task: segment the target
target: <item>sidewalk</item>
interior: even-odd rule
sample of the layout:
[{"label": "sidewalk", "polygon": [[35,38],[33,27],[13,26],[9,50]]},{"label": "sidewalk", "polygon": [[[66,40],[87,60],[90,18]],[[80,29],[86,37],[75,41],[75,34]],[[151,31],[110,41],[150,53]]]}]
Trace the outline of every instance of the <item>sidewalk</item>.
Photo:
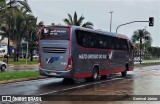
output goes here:
[{"label": "sidewalk", "polygon": [[32,65],[27,65],[23,64],[25,65],[20,65],[8,64],[7,69],[7,71],[12,71],[25,70],[38,70],[38,64]]}]

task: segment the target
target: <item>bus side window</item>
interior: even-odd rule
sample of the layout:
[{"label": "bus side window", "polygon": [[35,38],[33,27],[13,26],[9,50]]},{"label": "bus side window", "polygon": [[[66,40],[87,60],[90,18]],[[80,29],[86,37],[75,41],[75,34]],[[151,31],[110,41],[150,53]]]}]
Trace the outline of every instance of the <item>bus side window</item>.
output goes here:
[{"label": "bus side window", "polygon": [[84,36],[84,35],[81,31],[77,30],[76,33],[76,38],[78,45],[83,46],[83,44],[84,38],[83,40]]},{"label": "bus side window", "polygon": [[104,46],[103,37],[102,39],[103,36],[101,34],[97,34],[99,35],[99,45],[100,47],[98,48],[103,48]]},{"label": "bus side window", "polygon": [[44,39],[45,37],[44,30],[43,28],[41,32],[42,36],[41,39]]},{"label": "bus side window", "polygon": [[89,48],[89,34],[86,32],[84,32],[84,47]]},{"label": "bus side window", "polygon": [[119,50],[119,39],[116,39],[116,49]]},{"label": "bus side window", "polygon": [[94,45],[93,39],[93,35],[91,33],[87,34],[89,35],[89,41],[88,39],[89,43],[89,48],[92,48]]},{"label": "bus side window", "polygon": [[111,44],[109,45],[111,45],[111,49],[115,49],[115,40],[112,36],[111,40]]},{"label": "bus side window", "polygon": [[96,34],[95,38],[96,36],[96,44],[95,48],[99,48],[100,47],[100,43],[99,40],[100,40],[98,35],[100,34]]}]

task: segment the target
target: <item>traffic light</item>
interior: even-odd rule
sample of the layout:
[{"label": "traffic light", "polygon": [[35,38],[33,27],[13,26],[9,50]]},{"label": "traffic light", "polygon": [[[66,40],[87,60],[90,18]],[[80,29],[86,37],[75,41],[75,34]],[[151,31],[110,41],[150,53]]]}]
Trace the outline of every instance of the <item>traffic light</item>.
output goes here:
[{"label": "traffic light", "polygon": [[154,24],[154,17],[149,17],[149,26],[153,26]]}]

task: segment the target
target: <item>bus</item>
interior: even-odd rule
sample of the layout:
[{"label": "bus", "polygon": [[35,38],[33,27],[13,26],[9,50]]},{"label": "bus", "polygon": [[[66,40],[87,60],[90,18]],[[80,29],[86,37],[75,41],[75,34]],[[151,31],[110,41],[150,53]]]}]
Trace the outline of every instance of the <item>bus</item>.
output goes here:
[{"label": "bus", "polygon": [[121,72],[122,76],[126,76],[127,72],[128,71],[132,71],[133,69],[133,47],[131,42],[127,36],[120,34],[108,32],[106,32],[99,30],[90,29],[77,26],[57,26],[51,25],[49,26],[43,26],[40,31],[39,44],[39,71],[41,75],[50,77],[67,78],[73,79],[80,78],[84,78],[87,80],[96,80],[100,75],[102,79],[103,78],[110,74],[117,73]]}]

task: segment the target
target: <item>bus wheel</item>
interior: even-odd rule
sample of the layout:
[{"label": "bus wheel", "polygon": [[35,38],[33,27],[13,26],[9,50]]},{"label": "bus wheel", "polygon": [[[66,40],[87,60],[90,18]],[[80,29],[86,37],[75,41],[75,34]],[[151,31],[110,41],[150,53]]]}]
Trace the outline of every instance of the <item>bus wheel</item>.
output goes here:
[{"label": "bus wheel", "polygon": [[85,77],[86,81],[93,81],[97,80],[99,75],[98,68],[96,67],[95,66],[92,73],[92,77],[86,78]]},{"label": "bus wheel", "polygon": [[127,74],[128,66],[128,65],[127,63],[125,66],[125,70],[122,72],[121,73],[124,78]]}]

